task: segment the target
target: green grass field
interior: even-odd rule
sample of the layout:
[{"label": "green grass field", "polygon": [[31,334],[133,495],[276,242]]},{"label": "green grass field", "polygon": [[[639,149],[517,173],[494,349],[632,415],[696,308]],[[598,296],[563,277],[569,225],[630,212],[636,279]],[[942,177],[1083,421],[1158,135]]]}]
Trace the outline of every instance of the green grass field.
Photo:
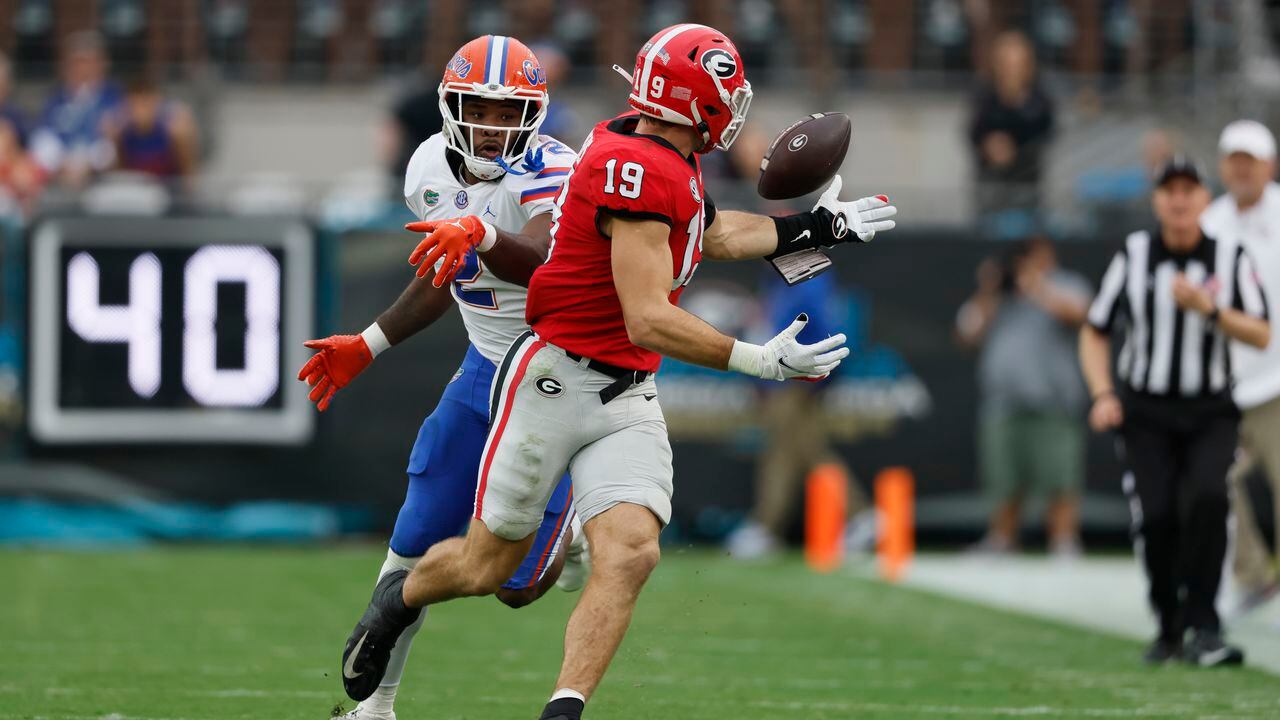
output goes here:
[{"label": "green grass field", "polygon": [[[754,565],[735,564],[713,554],[669,549],[645,593],[623,650],[589,708],[589,720],[664,718],[750,720],[780,718],[1273,718],[1280,717],[1280,680],[1256,671],[1198,671],[1180,668],[1148,669],[1138,664],[1139,644],[844,575],[814,576],[796,560]],[[324,720],[344,697],[337,674],[342,643],[366,601],[382,551],[369,547],[296,550],[260,549],[170,549],[115,553],[0,551],[0,718]],[[558,669],[562,628],[575,597],[556,591],[534,606],[513,612],[489,598],[434,608],[416,644],[397,708],[401,720],[536,718]]]}]

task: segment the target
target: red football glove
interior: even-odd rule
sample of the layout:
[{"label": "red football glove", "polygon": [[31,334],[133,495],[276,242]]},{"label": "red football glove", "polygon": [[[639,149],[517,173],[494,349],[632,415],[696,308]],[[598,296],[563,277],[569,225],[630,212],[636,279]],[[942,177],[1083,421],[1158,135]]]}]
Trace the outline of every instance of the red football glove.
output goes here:
[{"label": "red football glove", "polygon": [[418,265],[417,276],[421,278],[443,257],[444,261],[436,272],[432,282],[438,288],[452,281],[463,262],[466,254],[481,244],[490,228],[477,216],[466,216],[461,218],[442,220],[413,222],[405,225],[405,229],[414,232],[426,233],[425,237],[417,246],[409,258],[409,264]]},{"label": "red football glove", "polygon": [[363,337],[359,335],[335,335],[324,339],[305,341],[304,346],[319,351],[310,358],[298,373],[298,379],[305,381],[313,388],[309,395],[310,400],[317,403],[318,410],[322,412],[326,410],[337,390],[343,388],[372,362],[373,355]]}]

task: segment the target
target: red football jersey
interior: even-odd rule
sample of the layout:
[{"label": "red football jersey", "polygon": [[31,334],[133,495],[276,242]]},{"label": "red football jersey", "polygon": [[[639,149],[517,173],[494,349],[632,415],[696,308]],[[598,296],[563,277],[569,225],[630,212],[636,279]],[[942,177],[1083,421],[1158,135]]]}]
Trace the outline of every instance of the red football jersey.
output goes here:
[{"label": "red football jersey", "polygon": [[611,240],[598,229],[601,216],[658,220],[668,225],[672,264],[671,302],[675,304],[700,262],[705,215],[702,179],[697,157],[687,158],[663,138],[634,133],[640,115],[629,114],[598,124],[581,149],[579,157],[560,192],[553,212],[552,243],[549,261],[534,272],[529,287],[525,318],[540,337],[566,350],[627,369],[657,371],[661,356],[630,343],[614,281],[611,262]]}]

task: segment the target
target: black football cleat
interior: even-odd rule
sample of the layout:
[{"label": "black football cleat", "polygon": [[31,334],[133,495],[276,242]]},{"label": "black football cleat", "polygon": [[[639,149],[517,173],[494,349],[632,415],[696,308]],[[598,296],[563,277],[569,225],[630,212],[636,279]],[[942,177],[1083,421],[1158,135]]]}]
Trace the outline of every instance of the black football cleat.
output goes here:
[{"label": "black football cleat", "polygon": [[402,594],[408,570],[396,570],[383,576],[376,585],[370,603],[348,639],[343,653],[342,670],[344,689],[351,700],[362,701],[369,698],[378,687],[386,672],[391,651],[399,637],[421,614],[421,608],[409,608],[404,604]]},{"label": "black football cleat", "polygon": [[576,698],[561,698],[548,702],[538,720],[580,720],[584,709],[584,703]]},{"label": "black football cleat", "polygon": [[1195,631],[1190,640],[1184,647],[1183,658],[1188,663],[1202,667],[1221,667],[1238,666],[1244,663],[1244,654],[1242,649],[1226,644],[1219,632],[1211,631]]},{"label": "black football cleat", "polygon": [[1143,661],[1150,665],[1160,665],[1183,658],[1183,647],[1181,641],[1160,637],[1153,641],[1143,654]]}]

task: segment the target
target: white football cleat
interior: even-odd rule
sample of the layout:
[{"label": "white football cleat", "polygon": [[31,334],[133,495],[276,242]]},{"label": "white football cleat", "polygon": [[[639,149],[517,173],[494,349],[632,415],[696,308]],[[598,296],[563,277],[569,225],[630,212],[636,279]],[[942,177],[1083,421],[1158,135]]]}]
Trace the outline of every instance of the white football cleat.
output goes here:
[{"label": "white football cleat", "polygon": [[572,541],[565,550],[565,562],[561,573],[555,585],[564,592],[574,592],[579,590],[584,586],[589,575],[591,566],[589,545],[579,518],[575,512],[571,525],[573,536]]},{"label": "white football cleat", "polygon": [[365,707],[363,702],[349,712],[345,714],[332,718],[332,720],[397,720],[394,711],[380,712],[375,712]]}]

